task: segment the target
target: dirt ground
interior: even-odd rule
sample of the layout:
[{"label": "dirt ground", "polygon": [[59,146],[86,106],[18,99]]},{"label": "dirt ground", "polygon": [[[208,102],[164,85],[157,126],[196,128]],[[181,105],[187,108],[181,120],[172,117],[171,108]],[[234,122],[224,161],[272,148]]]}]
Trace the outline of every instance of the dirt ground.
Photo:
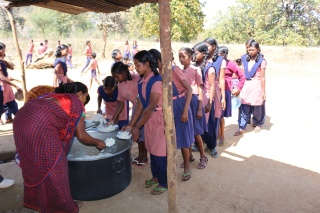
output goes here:
[{"label": "dirt ground", "polygon": [[[267,70],[267,100],[266,104],[267,118],[261,132],[254,134],[252,126],[247,126],[248,133],[240,137],[236,137],[232,135],[237,129],[237,111],[233,111],[233,117],[226,119],[226,141],[224,147],[218,147],[219,158],[214,159],[207,153],[209,160],[206,168],[200,171],[196,168],[200,153],[193,153],[197,160],[191,164],[192,176],[190,180],[186,182],[181,181],[182,170],[177,167],[178,201],[179,212],[228,212],[254,212],[298,213],[307,212],[315,213],[320,211],[320,145],[318,137],[320,114],[320,86],[319,82],[320,76],[319,69],[320,49],[269,47],[264,47],[263,52],[268,63]],[[157,196],[150,195],[150,190],[143,187],[144,180],[151,177],[150,164],[142,168],[132,167],[132,180],[128,188],[119,194],[103,200],[86,202],[80,210],[81,213],[102,212],[124,212],[157,213],[168,212],[167,193]],[[33,211],[27,209],[22,206],[23,196],[23,181],[20,169],[14,162],[0,164],[0,174],[15,181],[14,186],[4,189],[0,189],[0,212],[19,212],[28,213]],[[26,70],[27,89],[40,84],[52,84],[52,69],[46,70]],[[11,124],[0,126],[0,151],[15,150]],[[83,64],[79,62],[76,69],[69,70],[68,74],[72,79],[82,81],[88,85],[90,73],[80,77],[80,70]],[[94,83],[90,94],[92,100],[86,108],[90,118],[97,109],[96,102],[96,92],[97,84]],[[243,45],[230,45],[230,59],[243,53]],[[107,76],[110,61],[101,61],[102,74],[101,78]],[[138,153],[137,145],[133,144],[131,152],[133,157]],[[12,76],[19,78],[19,70],[11,71]],[[182,160],[180,151],[177,151],[178,155],[177,166]],[[182,44],[174,44],[177,50]],[[18,106],[23,106],[21,101]]]}]

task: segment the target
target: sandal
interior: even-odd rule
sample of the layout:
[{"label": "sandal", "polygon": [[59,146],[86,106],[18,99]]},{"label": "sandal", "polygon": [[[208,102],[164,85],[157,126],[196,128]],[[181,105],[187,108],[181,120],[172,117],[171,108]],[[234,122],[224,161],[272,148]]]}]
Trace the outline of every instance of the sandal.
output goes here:
[{"label": "sandal", "polygon": [[134,164],[134,163],[138,163],[138,160],[135,160],[138,158],[132,158],[132,159],[131,163]]},{"label": "sandal", "polygon": [[187,172],[189,173],[183,173],[182,176],[182,180],[185,181],[189,180],[191,177],[191,171]]},{"label": "sandal", "polygon": [[150,188],[154,185],[159,183],[157,182],[156,182],[151,179],[150,180],[146,180],[145,183],[145,188]]},{"label": "sandal", "polygon": [[[189,158],[189,163],[193,162],[194,160],[195,162],[195,158],[192,157],[191,161]],[[180,168],[184,168],[184,163],[183,161],[180,165]]]},{"label": "sandal", "polygon": [[234,133],[234,136],[238,136],[242,135],[247,131],[245,130],[240,129],[240,130]]},{"label": "sandal", "polygon": [[261,127],[260,126],[256,126],[254,130],[255,133],[257,133],[261,131]]},{"label": "sandal", "polygon": [[204,169],[205,168],[208,161],[208,158],[206,157],[202,158],[201,158],[199,163],[197,167],[199,169]]},{"label": "sandal", "polygon": [[159,195],[167,191],[167,188],[164,188],[160,186],[158,186],[154,188],[151,192],[152,195]]}]

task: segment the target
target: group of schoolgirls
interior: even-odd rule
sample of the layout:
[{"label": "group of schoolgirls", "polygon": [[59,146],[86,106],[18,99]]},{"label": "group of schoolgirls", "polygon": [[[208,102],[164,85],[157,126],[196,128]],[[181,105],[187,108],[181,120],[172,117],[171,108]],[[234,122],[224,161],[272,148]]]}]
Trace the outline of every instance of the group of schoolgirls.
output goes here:
[{"label": "group of schoolgirls", "polygon": [[[195,141],[200,154],[200,161],[197,168],[204,169],[208,161],[204,151],[204,142],[211,153],[212,157],[218,157],[216,149],[219,126],[222,117],[231,117],[231,95],[238,96],[242,88],[246,93],[258,89],[247,85],[247,81],[254,81],[261,78],[263,66],[261,63],[260,50],[257,42],[250,42],[246,60],[243,64],[246,76],[234,62],[227,59],[228,47],[218,47],[216,40],[208,38],[203,42],[198,43],[192,48],[181,48],[179,52],[179,61],[183,66],[182,70],[176,66],[172,66],[172,94],[174,119],[176,131],[177,148],[181,149],[183,160],[179,168],[183,168],[182,180],[186,181],[191,178],[190,163],[194,160],[191,150],[191,145]],[[99,87],[98,91],[99,95],[98,99],[99,107],[102,99],[107,102],[113,102],[113,110],[107,115],[108,125],[117,123],[123,131],[130,131],[134,141],[138,141],[139,155],[131,160],[133,164],[144,165],[148,162],[147,152],[149,152],[152,177],[145,181],[145,187],[150,188],[155,186],[150,193],[156,195],[161,194],[167,190],[167,167],[166,142],[162,109],[162,69],[161,54],[157,49],[138,51],[133,59],[137,74],[130,72],[128,66],[119,60],[113,64],[111,70],[112,76],[108,76],[104,82],[104,86]],[[261,126],[263,122],[257,123],[258,117],[254,113],[256,106],[251,103],[242,102],[244,106],[239,108],[239,131],[243,131],[248,122],[247,117],[250,113],[254,114],[252,121],[257,126]],[[133,113],[130,121],[128,121],[128,106],[130,101],[133,106]],[[238,80],[237,88],[233,88],[232,84],[234,75]],[[220,142],[223,142],[224,136],[220,132]],[[257,65],[259,72],[252,73]]]}]

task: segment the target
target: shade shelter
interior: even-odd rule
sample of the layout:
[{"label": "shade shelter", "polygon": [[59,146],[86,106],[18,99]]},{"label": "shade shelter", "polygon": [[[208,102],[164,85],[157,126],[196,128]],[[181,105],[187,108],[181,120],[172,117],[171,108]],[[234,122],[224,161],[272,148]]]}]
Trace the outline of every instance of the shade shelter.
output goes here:
[{"label": "shade shelter", "polygon": [[178,212],[176,197],[177,192],[176,173],[176,140],[174,123],[173,118],[172,91],[172,78],[171,74],[172,68],[171,37],[170,10],[170,0],[80,0],[41,0],[11,0],[0,3],[1,7],[6,11],[9,17],[12,28],[13,36],[15,45],[20,61],[20,66],[24,95],[26,95],[26,83],[24,66],[22,58],[22,54],[19,45],[16,30],[15,22],[11,11],[12,7],[30,6],[32,5],[55,10],[62,12],[73,14],[78,14],[90,11],[108,13],[117,12],[128,9],[139,4],[147,2],[152,3],[159,3],[160,35],[160,45],[161,49],[163,66],[162,70],[163,76],[163,108],[164,114],[167,145],[168,167],[168,198],[169,212]]}]

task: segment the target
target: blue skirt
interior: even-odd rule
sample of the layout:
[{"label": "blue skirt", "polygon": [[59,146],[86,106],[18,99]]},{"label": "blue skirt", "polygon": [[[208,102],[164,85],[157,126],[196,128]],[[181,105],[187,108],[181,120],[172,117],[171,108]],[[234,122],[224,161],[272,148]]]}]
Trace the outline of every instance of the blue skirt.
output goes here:
[{"label": "blue skirt", "polygon": [[227,90],[225,90],[225,98],[226,106],[225,110],[222,111],[222,117],[232,117],[232,112],[231,97],[231,91]]},{"label": "blue skirt", "polygon": [[192,97],[191,101],[190,106],[192,113],[193,119],[194,135],[203,135],[203,133],[208,131],[207,126],[205,114],[203,106],[202,109],[202,118],[198,119],[197,118],[198,102],[199,100],[197,95],[192,95]]},{"label": "blue skirt", "polygon": [[189,107],[188,114],[188,118],[187,122],[183,123],[181,120],[182,114],[186,101],[186,96],[173,100],[173,108],[174,118],[176,133],[177,149],[184,148],[190,148],[191,145],[194,141],[194,136],[193,119],[192,112],[190,108]]}]

